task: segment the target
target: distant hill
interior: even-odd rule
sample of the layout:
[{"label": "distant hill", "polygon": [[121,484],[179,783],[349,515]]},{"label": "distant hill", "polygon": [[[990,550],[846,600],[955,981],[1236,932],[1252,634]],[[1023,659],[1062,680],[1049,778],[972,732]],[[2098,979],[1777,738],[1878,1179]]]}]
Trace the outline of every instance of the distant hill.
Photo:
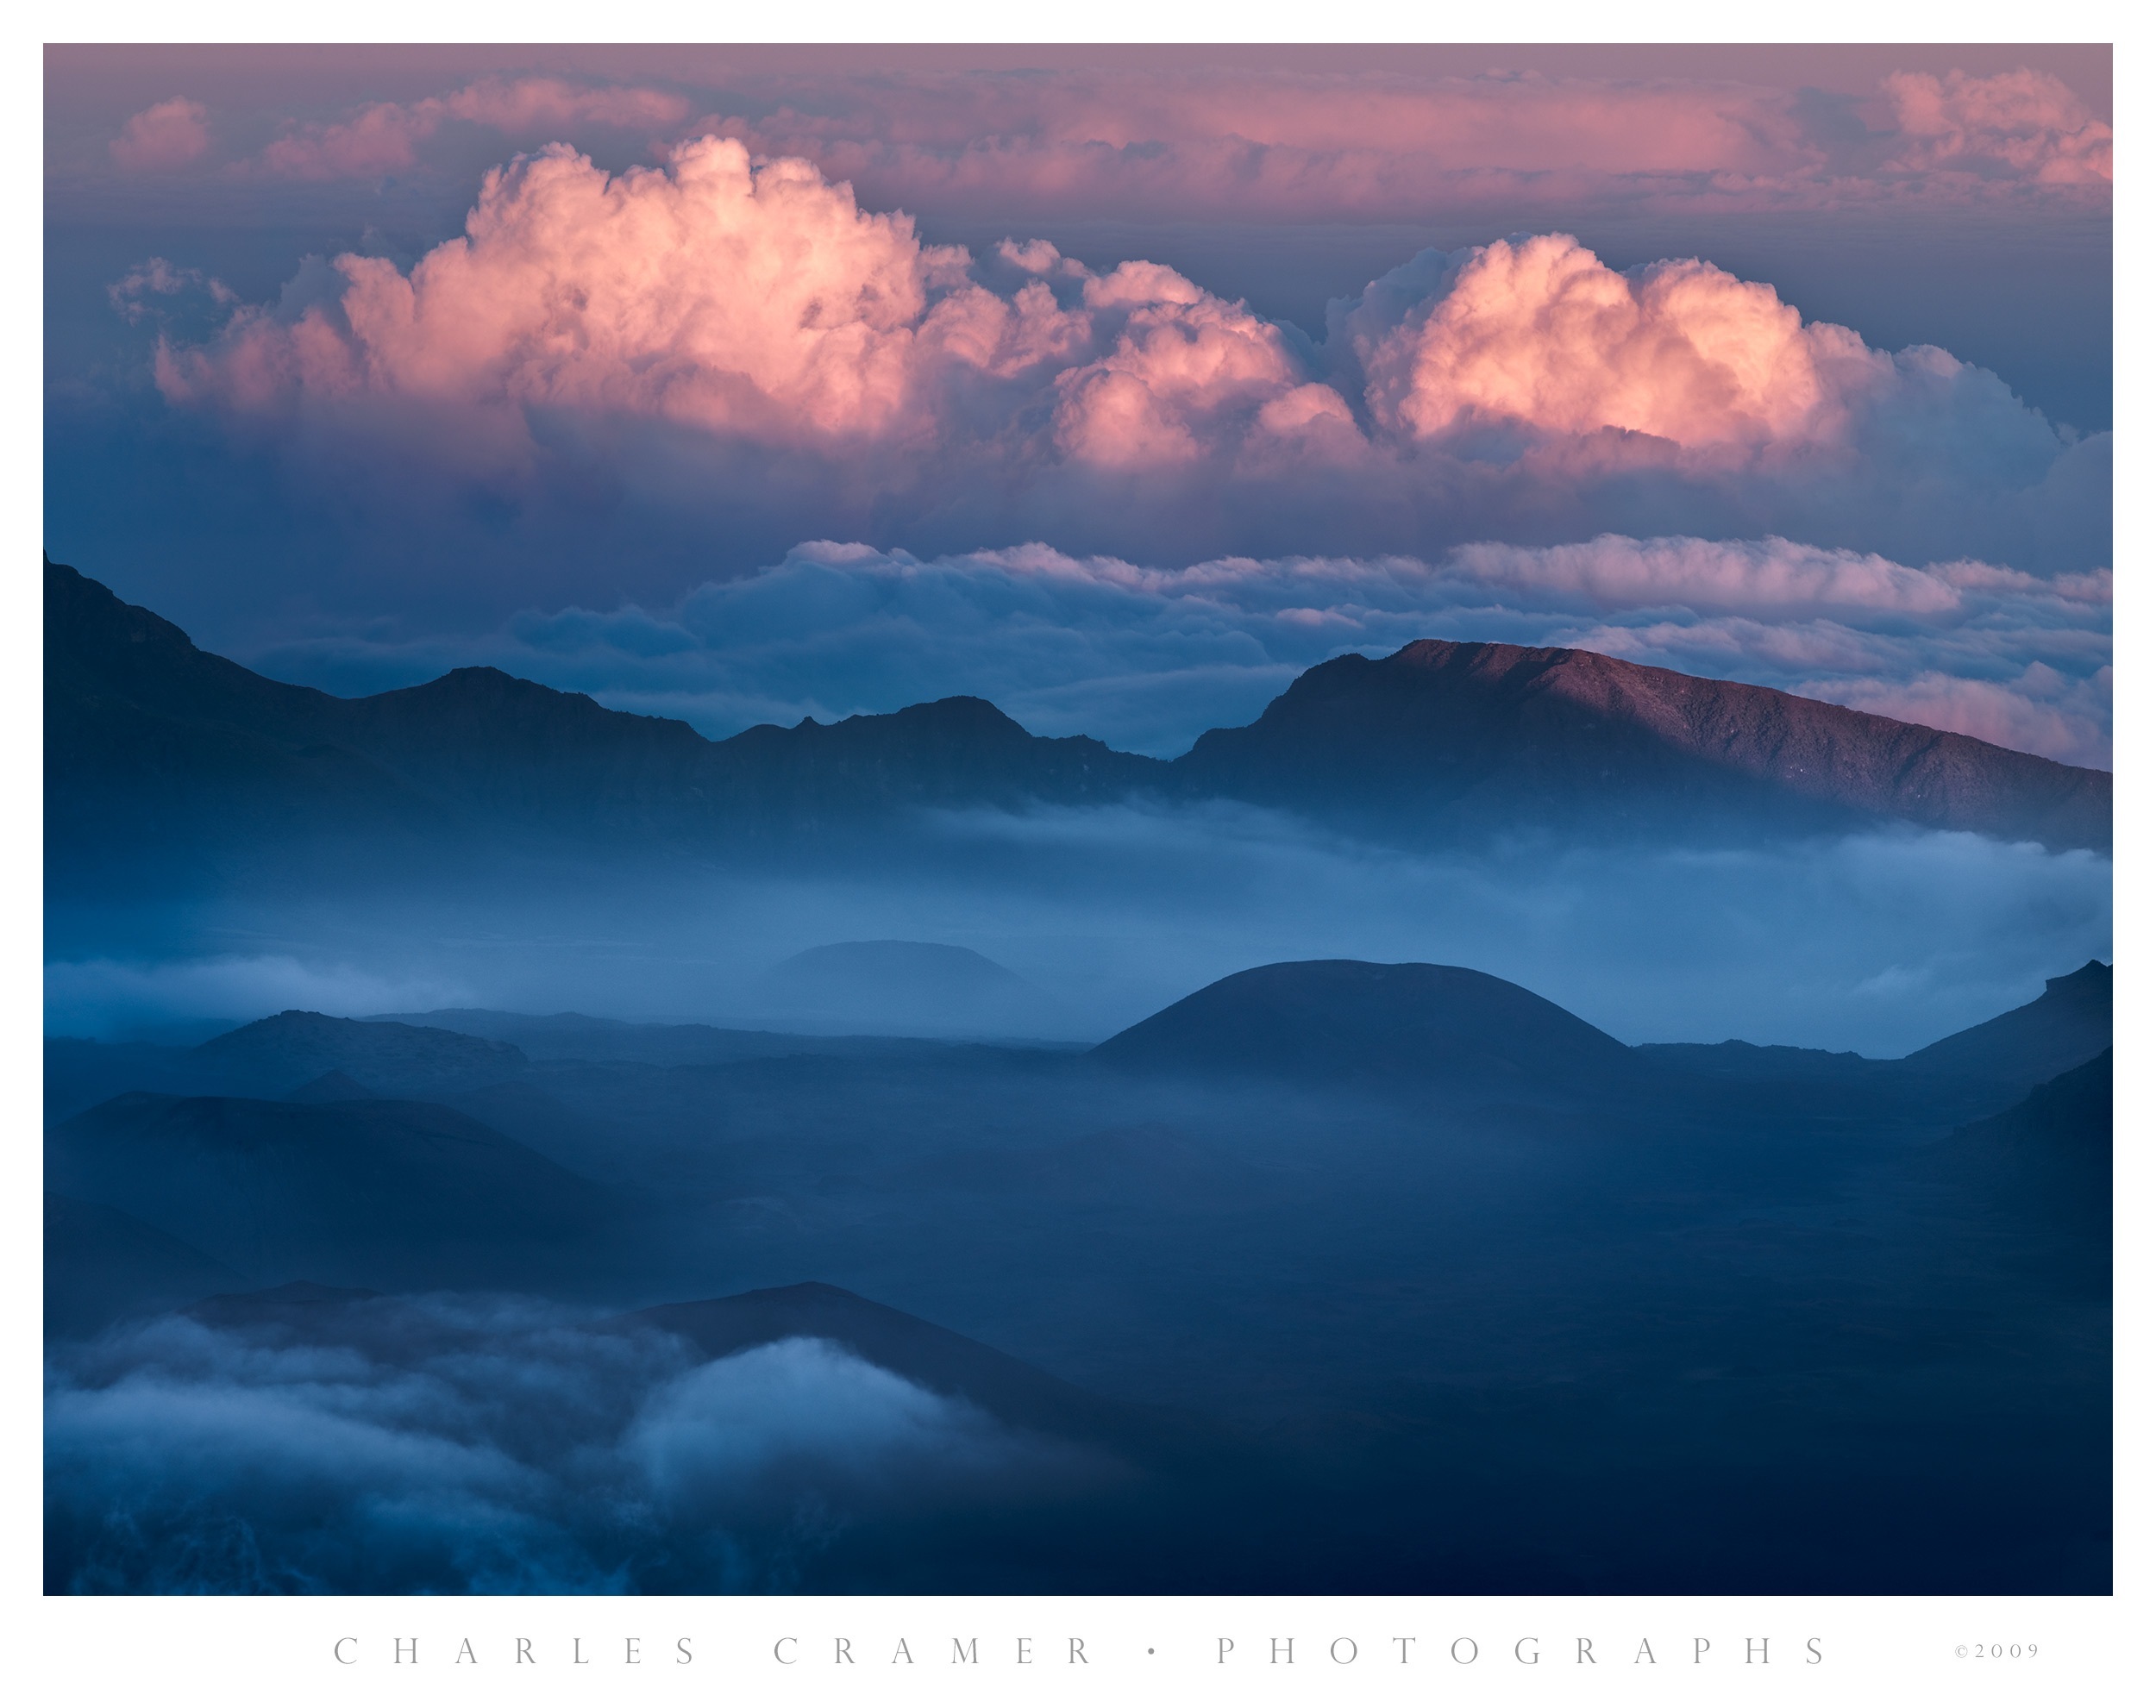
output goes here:
[{"label": "distant hill", "polygon": [[1410,1082],[1531,1098],[1550,1090],[1573,1090],[1625,1083],[1638,1071],[1632,1050],[1556,1004],[1505,980],[1467,968],[1419,963],[1388,965],[1344,960],[1279,963],[1238,973],[1205,987],[1096,1047],[1091,1058],[1115,1069],[1202,1077],[1258,1075],[1320,1083],[1360,1081]]},{"label": "distant hill", "polygon": [[1740,1084],[1847,1084],[1877,1080],[1893,1073],[1895,1064],[1855,1053],[1775,1045],[1760,1045],[1733,1039],[1718,1043],[1647,1043],[1633,1047],[1642,1059],[1707,1078]]},{"label": "distant hill", "polygon": [[241,1098],[129,1092],[57,1125],[46,1136],[46,1178],[50,1190],[120,1211],[257,1282],[307,1279],[380,1288],[505,1285],[560,1267],[554,1248],[599,1232],[611,1213],[607,1192],[464,1115],[435,1104],[385,1099],[303,1104]]},{"label": "distant hill", "polygon": [[2111,833],[2110,774],[2075,767],[1954,735],[1745,684],[1693,677],[1583,650],[1420,640],[1382,660],[1350,654],[1305,672],[1247,728],[1207,731],[1175,767],[1177,786],[1392,831],[1527,823],[1564,833],[1592,822],[1658,836],[1681,824],[1805,831],[1888,819],[2068,847],[2109,848]]},{"label": "distant hill", "polygon": [[2015,1233],[2000,1260],[2024,1273],[2034,1273],[2081,1297],[2109,1304],[2112,1296],[2115,1120],[2112,1050],[2107,1050],[2034,1088],[2020,1103],[2000,1113],[1957,1129],[1934,1150],[1934,1176],[1975,1198]]},{"label": "distant hill", "polygon": [[[680,721],[630,715],[486,667],[461,668],[420,686],[350,700],[271,680],[195,647],[179,628],[49,560],[44,571],[48,848],[93,875],[117,859],[153,854],[163,863],[259,860],[266,845],[295,844],[335,854],[346,838],[400,840],[417,848],[456,835],[539,833],[569,842],[698,848],[825,833],[904,808],[1119,799],[1163,769],[1159,761],[1114,753],[1090,737],[1035,738],[988,703],[963,696],[826,725],[761,726],[715,743]],[[147,824],[160,832],[154,848],[140,845]]]},{"label": "distant hill", "polygon": [[525,1054],[511,1044],[443,1029],[385,1021],[357,1021],[302,1010],[286,1010],[212,1039],[191,1051],[192,1064],[206,1079],[229,1088],[264,1095],[310,1084],[310,1101],[323,1101],[321,1080],[332,1074],[356,1087],[349,1095],[434,1096],[514,1078],[530,1065]]},{"label": "distant hill", "polygon": [[826,1339],[847,1348],[865,1360],[935,1392],[967,1400],[1009,1425],[1072,1440],[1105,1442],[1128,1437],[1141,1427],[1141,1414],[1109,1402],[1006,1355],[937,1325],[824,1283],[805,1283],[699,1302],[660,1305],[615,1320],[625,1326],[644,1326],[680,1336],[713,1358],[795,1336]]},{"label": "distant hill", "polygon": [[532,1060],[636,1061],[655,1066],[711,1065],[804,1054],[854,1057],[913,1055],[930,1047],[913,1038],[754,1029],[705,1024],[626,1022],[568,1012],[542,1016],[491,1010],[454,1009],[367,1017],[442,1029],[515,1044]]},{"label": "distant hill", "polygon": [[2087,1167],[2109,1184],[2114,1135],[2114,1054],[2109,1047],[2101,1054],[2034,1088],[2021,1102],[2002,1113],[1960,1130],[1960,1136],[1984,1138]]},{"label": "distant hill", "polygon": [[182,887],[291,857],[351,860],[386,841],[416,854],[479,839],[625,851],[768,848],[857,835],[913,809],[1226,798],[1286,809],[1359,833],[1424,842],[1530,829],[1581,838],[1753,838],[1897,821],[2070,848],[2109,848],[2110,775],[1771,690],[1643,666],[1583,650],[1420,640],[1383,660],[1349,654],[1307,671],[1249,727],[1208,731],[1173,763],[1114,751],[1090,737],[1036,737],[985,700],[961,696],[826,724],[762,725],[714,743],[680,721],[635,716],[485,667],[461,668],[421,686],[350,700],[272,680],[195,648],[180,629],[64,566],[45,569],[47,837],[52,880],[91,892],[143,867]]},{"label": "distant hill", "polygon": [[2033,1002],[1945,1038],[1902,1059],[1908,1067],[1930,1073],[2031,1085],[2053,1078],[2110,1048],[2113,1042],[2112,967],[2093,959],[2075,973],[2046,980],[2045,993]]}]

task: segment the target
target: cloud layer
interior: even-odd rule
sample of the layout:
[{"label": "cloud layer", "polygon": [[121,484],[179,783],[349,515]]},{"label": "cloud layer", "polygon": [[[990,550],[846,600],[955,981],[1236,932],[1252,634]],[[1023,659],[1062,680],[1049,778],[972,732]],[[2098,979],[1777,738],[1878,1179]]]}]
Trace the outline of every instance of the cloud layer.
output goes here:
[{"label": "cloud layer", "polygon": [[[1500,201],[1555,205],[1612,198],[1639,207],[1799,208],[2103,195],[2111,180],[2111,132],[2056,75],[2028,67],[1987,75],[1895,72],[1867,93],[1839,94],[1722,78],[1590,77],[1498,72],[1476,76],[1241,67],[942,72],[760,72],[745,62],[716,82],[494,75],[416,98],[367,101],[329,116],[286,116],[272,141],[208,163],[227,171],[311,181],[372,177],[461,162],[454,132],[483,132],[523,142],[618,133],[672,140],[705,130],[741,139],[760,157],[802,157],[882,204],[1121,217],[1210,210],[1214,216],[1414,218]],[[111,156],[125,170],[168,169],[205,154],[207,132],[179,148],[143,143],[181,105],[204,121],[200,103],[173,100],[130,119]]]},{"label": "cloud layer", "polygon": [[803,1564],[863,1522],[1031,1492],[1099,1472],[1074,1453],[1012,1434],[970,1405],[924,1391],[824,1341],[789,1340],[707,1362],[671,1336],[580,1329],[561,1309],[526,1299],[375,1299],[298,1333],[275,1326],[212,1328],[186,1317],[165,1317],[50,1356],[46,1402],[47,1529],[73,1593],[617,1592],[680,1586],[749,1592],[790,1588]]},{"label": "cloud layer", "polygon": [[709,136],[674,148],[664,166],[611,174],[558,144],[488,173],[465,231],[404,271],[385,258],[347,253],[299,275],[275,306],[241,306],[208,342],[160,340],[156,379],[175,407],[212,411],[350,483],[367,466],[407,495],[474,482],[530,509],[582,487],[729,510],[803,538],[811,513],[933,550],[1034,535],[1134,557],[1274,550],[1425,550],[1483,535],[1564,538],[1613,527],[1777,533],[1915,557],[1996,552],[2026,567],[2090,568],[2108,560],[2109,440],[2062,435],[1989,374],[1929,346],[1888,355],[1841,328],[1806,322],[1770,288],[1693,260],[1614,272],[1570,237],[1548,234],[1416,257],[1335,306],[1322,344],[1145,260],[1095,273],[1037,238],[983,255],[921,242],[908,216],[870,213],[803,160],[755,161],[738,141]]},{"label": "cloud layer", "polygon": [[1505,198],[1558,203],[1613,196],[1648,205],[1813,206],[1912,197],[1970,199],[2109,185],[2110,133],[2053,75],[2024,70],[1986,77],[1897,73],[1871,99],[1809,100],[1799,91],[1729,82],[1507,75],[1453,77],[1179,72],[1150,75],[892,79],[856,103],[787,103],[760,116],[717,116],[764,153],[797,153],[879,197],[923,206],[956,195],[1004,206],[1066,205],[1119,215],[1174,207],[1332,219],[1345,210],[1403,218]]},{"label": "cloud layer", "polygon": [[282,647],[254,661],[267,671],[351,691],[400,684],[479,660],[630,710],[684,717],[716,736],[761,722],[823,721],[965,692],[992,699],[1038,734],[1090,734],[1124,748],[1172,756],[1206,728],[1248,722],[1302,669],[1349,649],[1378,653],[1424,636],[1583,647],[1693,673],[1745,680],[1941,727],[2079,764],[2109,764],[2110,576],[2103,572],[2049,579],[1968,560],[1914,568],[1874,555],[1791,543],[1605,535],[1575,545],[1537,548],[1481,542],[1436,559],[1222,559],[1169,571],[1058,553],[1044,545],[928,560],[830,543],[805,545],[754,575],[705,584],[668,609],[527,610],[492,636],[398,644],[336,639]]},{"label": "cloud layer", "polygon": [[[1278,960],[1338,957],[1470,966],[1520,984],[1627,1042],[1746,1040],[1896,1055],[2034,998],[2046,979],[2111,953],[2112,868],[2109,860],[1957,834],[1889,832],[1745,850],[1520,845],[1432,854],[1368,847],[1275,812],[1212,803],[1201,807],[947,814],[881,841],[871,857],[781,872],[640,860],[634,850],[602,873],[506,871],[492,858],[467,883],[423,882],[385,864],[377,891],[289,897],[273,887],[214,898],[190,910],[195,943],[273,940],[323,980],[319,1004],[362,1016],[379,1011],[365,980],[455,992],[458,1005],[763,1028],[774,1020],[758,979],[777,961],[816,944],[889,939],[960,944],[1009,967],[1051,997],[1066,1022],[1054,1035],[1095,1042],[1229,973]],[[68,1029],[108,1036],[157,1029],[143,998],[190,992],[204,973],[178,934],[157,965],[137,938],[108,950],[132,978],[79,982]],[[915,1027],[946,1035],[944,1014],[928,1009]],[[101,988],[121,1000],[107,1023],[94,1007]]]},{"label": "cloud layer", "polygon": [[592,130],[664,133],[689,115],[690,103],[679,94],[647,88],[573,84],[555,77],[483,79],[445,95],[411,103],[376,102],[335,122],[289,123],[284,133],[247,165],[266,176],[308,180],[376,176],[417,166],[423,149],[444,127],[460,122],[517,139]]}]

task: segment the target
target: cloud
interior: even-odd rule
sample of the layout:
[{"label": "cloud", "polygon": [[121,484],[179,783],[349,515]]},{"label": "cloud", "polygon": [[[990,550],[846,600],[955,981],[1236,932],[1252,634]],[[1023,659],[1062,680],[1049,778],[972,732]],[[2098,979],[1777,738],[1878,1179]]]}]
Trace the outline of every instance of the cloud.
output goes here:
[{"label": "cloud", "polygon": [[1032,547],[927,559],[828,543],[805,545],[753,575],[703,585],[668,609],[527,610],[492,637],[389,645],[335,639],[286,646],[256,661],[275,673],[357,689],[408,682],[479,660],[633,710],[686,717],[715,736],[757,723],[844,716],[963,692],[989,698],[1039,734],[1090,734],[1124,748],[1173,755],[1206,728],[1247,722],[1300,670],[1344,651],[1382,652],[1423,636],[1584,647],[1698,674],[1733,678],[1948,728],[2081,764],[2109,762],[2110,579],[2106,572],[2052,579],[1965,560],[1914,568],[1877,555],[1791,542],[1610,536],[1544,548],[1482,541],[1439,557],[1217,559],[1169,571]]},{"label": "cloud", "polygon": [[850,531],[873,515],[914,549],[1051,535],[1082,549],[1185,557],[1228,551],[1420,550],[1489,535],[1578,536],[1604,530],[1777,532],[1912,557],[2002,553],[2011,561],[2082,570],[2109,557],[2107,522],[2089,499],[2108,479],[2109,439],[2063,435],[1990,375],[1927,346],[1889,356],[1836,326],[1806,322],[1769,287],[1691,260],[1614,272],[1571,238],[1551,234],[1416,257],[1335,309],[1322,346],[1150,261],[1094,274],[1037,238],[985,256],[921,242],[907,215],[874,213],[801,160],[755,162],[738,141],[708,136],[673,148],[664,166],[611,174],[558,144],[488,173],[465,231],[404,272],[388,259],[347,253],[302,272],[276,306],[242,306],[208,342],[160,341],[155,374],[172,404],[267,428],[281,450],[347,484],[376,467],[404,498],[467,479],[543,508],[586,491],[729,510],[730,531]]},{"label": "cloud", "polygon": [[788,1340],[709,1361],[670,1336],[582,1328],[561,1308],[528,1299],[439,1298],[370,1300],[298,1326],[217,1327],[169,1317],[49,1353],[45,1419],[48,1534],[72,1592],[599,1592],[790,1588],[804,1564],[860,1523],[1099,1477],[1102,1466],[1078,1452],[1011,1433],[967,1404],[927,1392],[824,1341]]},{"label": "cloud", "polygon": [[[1727,1039],[1897,1055],[2031,999],[2047,978],[2110,952],[2112,862],[2092,854],[2054,854],[1960,833],[1882,832],[1750,850],[1583,848],[1528,841],[1482,853],[1420,854],[1367,848],[1276,815],[1226,806],[1176,811],[1131,809],[949,815],[943,894],[893,860],[890,874],[771,886],[757,898],[758,918],[848,935],[922,935],[937,928],[1013,967],[1094,1021],[1101,1037],[1232,972],[1277,960],[1336,957],[1467,966],[1517,982],[1629,1042]],[[1898,996],[1871,983],[1892,967],[1906,980]]]},{"label": "cloud", "polygon": [[1025,1470],[1029,1448],[971,1405],[931,1392],[828,1342],[796,1338],[700,1365],[657,1388],[644,1400],[621,1441],[642,1478],[668,1506],[717,1515],[738,1509],[777,1485],[789,1489],[813,1482],[826,1500],[899,1502],[932,1486]]},{"label": "cloud", "polygon": [[291,324],[258,313],[241,316],[216,353],[191,352],[170,359],[165,385],[176,398],[214,393],[241,407],[265,407],[288,395],[333,398],[373,393],[467,407],[548,406],[655,416],[712,431],[863,433],[893,427],[908,392],[912,350],[924,312],[928,279],[946,257],[920,246],[905,216],[863,214],[848,192],[795,162],[753,170],[739,144],[713,140],[677,150],[667,172],[634,171],[612,178],[565,147],[550,147],[488,175],[463,236],[436,247],[406,276],[386,260],[344,254],[334,265],[341,283],[331,303],[309,304]]},{"label": "cloud", "polygon": [[460,121],[518,137],[585,128],[664,131],[687,116],[688,103],[678,96],[641,87],[573,84],[555,78],[486,78],[446,95],[408,103],[376,102],[334,123],[296,125],[263,149],[255,165],[271,176],[308,180],[377,176],[418,166],[421,148],[449,122]]},{"label": "cloud", "polygon": [[1942,77],[1904,72],[1890,76],[1883,85],[1900,135],[1890,166],[1900,172],[1965,174],[1990,182],[2013,181],[2053,185],[2109,185],[2112,177],[2112,134],[2057,77],[2026,69],[1978,78],[1956,70]]},{"label": "cloud", "polygon": [[210,147],[207,109],[200,103],[179,97],[156,103],[129,118],[119,135],[108,145],[110,159],[123,170],[133,172],[160,172],[174,170],[198,160]]},{"label": "cloud", "polygon": [[236,293],[215,277],[207,277],[198,269],[178,267],[163,258],[153,256],[108,286],[107,295],[116,312],[132,325],[160,316],[160,309],[151,299],[157,297],[171,298],[195,292],[205,294],[215,306],[229,309],[239,301]]},{"label": "cloud", "polygon": [[1433,251],[1374,285],[1338,322],[1363,368],[1371,414],[1384,425],[1417,441],[1457,435],[1482,422],[1513,422],[1552,433],[1588,435],[1606,429],[1654,435],[1686,448],[1838,440],[1844,435],[1852,401],[1891,382],[1891,362],[1844,328],[1805,323],[1767,285],[1743,282],[1702,261],[1669,261],[1619,274],[1567,235],[1545,235],[1441,257]]},{"label": "cloud", "polygon": [[1000,217],[1423,218],[1489,208],[1615,206],[1661,213],[2070,200],[2109,193],[2110,131],[2054,76],[2026,69],[1989,76],[1895,72],[1869,98],[1716,78],[1599,78],[1495,72],[1478,76],[1246,67],[798,73],[764,72],[743,64],[699,98],[640,84],[498,77],[416,101],[377,103],[330,123],[295,124],[258,158],[273,173],[318,179],[423,167],[427,148],[452,122],[489,127],[523,141],[579,141],[592,128],[674,138],[707,131],[740,140],[756,158],[801,157],[881,206]]},{"label": "cloud", "polygon": [[2019,676],[2005,681],[1973,680],[1936,671],[1924,671],[1908,680],[1845,679],[1835,685],[1841,703],[1892,717],[1959,731],[2004,747],[2093,763],[2108,764],[2112,671],[2108,664],[2084,677],[2071,677],[2040,661],[2032,661]]},{"label": "cloud", "polygon": [[897,75],[847,84],[843,99],[765,78],[713,122],[764,154],[799,154],[879,201],[938,210],[989,208],[1004,216],[1300,218],[1426,218],[1500,206],[1625,206],[1645,212],[1758,210],[2065,199],[2107,190],[2110,132],[2055,77],[2025,70],[1988,77],[1896,73],[1869,99],[1724,79],[1590,78],[1498,72],[1473,77],[1239,69]]}]

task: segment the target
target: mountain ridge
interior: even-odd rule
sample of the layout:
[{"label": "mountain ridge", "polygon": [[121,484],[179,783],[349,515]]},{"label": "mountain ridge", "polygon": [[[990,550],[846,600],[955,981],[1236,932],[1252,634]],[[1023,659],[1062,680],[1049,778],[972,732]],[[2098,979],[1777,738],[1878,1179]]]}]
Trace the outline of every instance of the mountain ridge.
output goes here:
[{"label": "mountain ridge", "polygon": [[1814,834],[1890,821],[2106,851],[2110,844],[2110,774],[1769,689],[1642,666],[1578,649],[1420,640],[1381,660],[1351,653],[1306,671],[1249,726],[1207,731],[1174,761],[1121,753],[1089,736],[1037,737],[986,700],[963,695],[826,723],[763,724],[713,742],[683,722],[624,712],[486,666],[464,666],[420,685],[351,700],[265,678],[197,647],[176,626],[47,559],[46,633],[48,841],[91,862],[117,858],[152,812],[182,850],[311,835],[329,844],[358,829],[425,842],[474,825],[700,850],[814,838],[922,809],[1232,799],[1292,811],[1363,833],[1413,840],[1532,829],[1586,835]]},{"label": "mountain ridge", "polygon": [[1351,653],[1307,670],[1248,727],[1206,731],[1180,765],[1215,791],[1267,804],[1410,820],[1442,811],[1470,817],[1563,819],[1586,803],[1620,818],[1672,812],[1761,815],[1792,830],[1830,829],[1863,816],[1896,818],[1931,829],[1984,830],[2061,846],[2109,846],[2110,776],[1959,735],[1752,685],[1693,676],[1580,649],[1418,639],[1382,660]]}]

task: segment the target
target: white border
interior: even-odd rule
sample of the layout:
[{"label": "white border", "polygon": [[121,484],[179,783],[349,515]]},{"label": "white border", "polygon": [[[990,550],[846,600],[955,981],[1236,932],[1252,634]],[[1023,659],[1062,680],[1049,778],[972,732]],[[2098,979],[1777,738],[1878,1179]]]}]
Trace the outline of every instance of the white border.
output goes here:
[{"label": "white border", "polygon": [[[16,1091],[0,1266],[6,1404],[0,1420],[0,1592],[11,1638],[0,1651],[0,1692],[36,1703],[593,1702],[1361,1702],[1581,1699],[1733,1703],[1796,1694],[1822,1701],[2103,1704],[2147,1699],[2152,1606],[2151,1473],[2145,1455],[2119,1455],[2117,1590],[2110,1599],[641,1599],[217,1601],[43,1599],[34,1544],[41,1525],[37,1150],[41,985],[39,626],[34,597],[15,604],[0,678],[0,798],[9,804],[0,904],[0,1071]],[[1690,3],[1594,8],[1573,0],[1520,11],[1364,4],[1351,8],[1099,0],[1081,12],[943,0],[894,9],[845,0],[817,11],[665,3],[603,15],[553,2],[507,12],[463,0],[380,0],[360,16],[223,1],[180,10],[130,1],[94,9],[42,5],[9,28],[0,120],[17,139],[6,191],[12,265],[0,272],[7,307],[0,485],[10,516],[41,516],[41,141],[42,41],[579,41],[612,24],[624,41],[917,41],[1919,42],[2113,40],[2120,188],[2115,203],[2117,472],[2119,859],[2120,1191],[2118,1443],[2150,1445],[2149,1241],[2135,1236],[2156,1200],[2147,1150],[2149,1085],[2137,1044],[2147,1035],[2148,908],[2135,881],[2147,866],[2149,695],[2139,676],[2146,625],[2138,575],[2150,534],[2144,432],[2149,210],[2140,120],[2149,92],[2147,23],[2123,6],[1921,5],[1823,0],[1795,19],[1781,9]],[[864,1641],[912,1631],[981,1637],[982,1666],[783,1666],[768,1656],[779,1637],[860,1631]],[[1427,1659],[1406,1667],[1325,1662],[1322,1640],[1369,1633],[1489,1636],[1473,1667]],[[514,1668],[514,1637],[590,1634],[589,1653],[642,1636],[648,1662],[687,1634],[694,1664]],[[1056,1639],[1087,1633],[1087,1670],[994,1663],[994,1645]],[[1682,1666],[1683,1647],[1702,1634],[1716,1644],[1766,1634],[1777,1646],[1767,1667]],[[1212,1649],[1220,1636],[1297,1638],[1296,1662],[1220,1666]],[[2036,1661],[1956,1659],[1957,1646],[2036,1641]],[[426,1645],[419,1665],[379,1665],[379,1649],[403,1635]],[[1656,1647],[1655,1667],[1606,1664],[1639,1635]],[[1543,1665],[1503,1662],[1505,1644],[1540,1635]],[[346,1634],[362,1637],[367,1664],[338,1666],[332,1648]],[[1562,1664],[1579,1635],[1596,1640],[1596,1665]],[[458,1667],[454,1647],[468,1635],[483,1662]],[[1802,1665],[1802,1638],[1817,1635],[1825,1662]]]}]

